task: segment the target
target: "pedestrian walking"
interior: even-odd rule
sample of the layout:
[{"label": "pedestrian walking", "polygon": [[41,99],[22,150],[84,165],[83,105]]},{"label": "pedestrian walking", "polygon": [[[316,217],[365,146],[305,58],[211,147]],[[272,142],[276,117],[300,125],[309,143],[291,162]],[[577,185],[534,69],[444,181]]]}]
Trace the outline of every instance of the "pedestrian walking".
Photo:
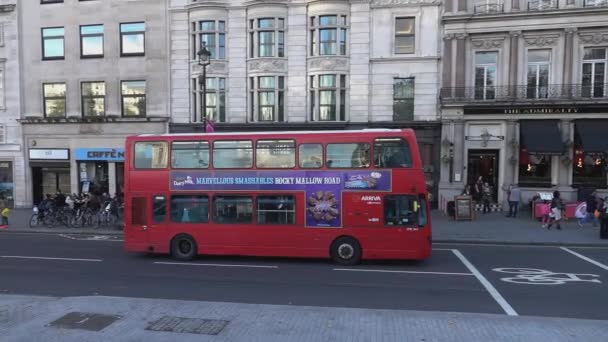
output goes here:
[{"label": "pedestrian walking", "polygon": [[578,225],[582,228],[584,224],[592,220],[593,222],[593,226],[596,227],[599,225],[599,219],[596,217],[597,203],[598,200],[596,191],[594,191],[590,194],[589,194],[586,200],[586,214],[583,218],[578,220]]},{"label": "pedestrian walking", "polygon": [[561,224],[560,226],[562,216],[563,202],[561,199],[561,195],[559,191],[554,191],[553,196],[551,203],[551,209],[550,220],[547,226],[546,226],[549,231],[554,223],[555,223],[558,230],[561,230]]},{"label": "pedestrian walking", "polygon": [[[605,208],[602,212],[601,219],[600,235],[600,239],[608,239],[608,208],[605,204]],[[608,197],[606,197],[604,203],[608,202]]]},{"label": "pedestrian walking", "polygon": [[3,199],[2,202],[2,211],[0,211],[0,216],[2,216],[2,226],[6,227],[4,228],[8,227],[8,218],[11,214],[11,209],[7,206],[5,201]]},{"label": "pedestrian walking", "polygon": [[512,184],[509,188],[507,194],[508,201],[509,207],[509,213],[507,217],[513,217],[513,218],[517,217],[519,204],[521,200],[521,191],[519,187],[515,184]]},{"label": "pedestrian walking", "polygon": [[483,192],[482,196],[483,204],[483,214],[490,212],[491,191],[491,189],[490,185],[486,182],[485,182],[482,188],[482,192]]},{"label": "pedestrian walking", "polygon": [[474,185],[474,199],[477,203],[481,204],[481,202],[483,194],[483,184],[484,184],[482,176],[479,176],[475,184]]}]

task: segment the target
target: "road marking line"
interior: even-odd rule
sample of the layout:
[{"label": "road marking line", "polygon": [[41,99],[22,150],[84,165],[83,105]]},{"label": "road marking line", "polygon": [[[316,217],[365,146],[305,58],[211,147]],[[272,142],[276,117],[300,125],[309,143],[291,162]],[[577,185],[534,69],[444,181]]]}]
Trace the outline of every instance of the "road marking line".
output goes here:
[{"label": "road marking line", "polygon": [[275,269],[279,268],[278,266],[256,265],[251,265],[229,264],[213,264],[193,263],[189,263],[169,262],[154,262],[154,264],[171,265],[177,265],[198,266],[223,267],[233,267],[254,268],[264,268]]},{"label": "road marking line", "polygon": [[[544,245],[522,244],[513,244],[507,243],[503,244],[495,243],[480,243],[446,242],[433,242],[433,245],[461,246],[470,246],[493,247],[502,247],[525,248],[560,248],[564,245]],[[584,249],[608,249],[608,245],[602,246],[601,244],[596,246],[565,246],[569,248]]]},{"label": "road marking line", "polygon": [[0,256],[0,258],[24,259],[29,259],[50,260],[71,261],[97,262],[101,262],[104,260],[98,259],[91,259],[71,258],[67,258],[49,257],[45,257],[23,256]]},{"label": "road marking line", "polygon": [[440,272],[418,271],[395,270],[368,269],[352,269],[334,268],[333,271],[339,271],[362,272],[370,272],[389,273],[393,273],[416,274],[426,274],[447,275],[470,276],[475,275],[471,273],[462,273]]},{"label": "road marking line", "polygon": [[108,235],[101,235],[79,236],[73,236],[66,234],[61,234],[58,236],[60,236],[67,239],[78,241],[93,241],[114,242],[124,242],[124,239],[113,239],[112,236]]},{"label": "road marking line", "polygon": [[578,257],[579,258],[584,260],[601,268],[608,271],[608,266],[601,263],[585,256],[569,249],[565,247],[561,247],[561,249],[569,253]]},{"label": "road marking line", "polygon": [[505,312],[508,316],[518,316],[517,312],[510,305],[498,291],[477,269],[459,250],[453,249],[452,251],[461,261],[476,277]]},{"label": "road marking line", "polygon": [[448,248],[432,248],[432,251],[452,251],[452,249]]}]

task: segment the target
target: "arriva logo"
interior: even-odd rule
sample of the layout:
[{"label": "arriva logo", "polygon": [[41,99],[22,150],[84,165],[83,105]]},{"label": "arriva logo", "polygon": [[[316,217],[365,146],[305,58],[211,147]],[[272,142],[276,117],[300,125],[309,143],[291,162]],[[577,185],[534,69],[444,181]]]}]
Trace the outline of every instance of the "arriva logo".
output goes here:
[{"label": "arriva logo", "polygon": [[381,197],[379,196],[362,196],[361,199],[361,201],[381,201]]}]

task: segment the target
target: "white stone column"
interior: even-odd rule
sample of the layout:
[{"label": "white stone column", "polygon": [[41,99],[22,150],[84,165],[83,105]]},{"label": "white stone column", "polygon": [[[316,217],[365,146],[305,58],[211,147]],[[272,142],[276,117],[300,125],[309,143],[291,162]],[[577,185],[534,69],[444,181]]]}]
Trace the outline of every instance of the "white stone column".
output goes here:
[{"label": "white stone column", "polygon": [[113,162],[108,162],[108,182],[109,188],[108,192],[110,196],[112,196],[117,192],[116,189],[116,164]]},{"label": "white stone column", "polygon": [[287,27],[286,52],[288,59],[287,96],[286,103],[287,107],[286,114],[286,120],[290,122],[303,122],[307,121],[307,23],[307,11],[305,5],[294,4],[289,7]]},{"label": "white stone column", "polygon": [[[373,120],[370,108],[370,46],[369,42],[370,32],[370,3],[351,3],[350,33],[350,42],[349,46],[350,56],[350,111],[346,118],[352,122],[367,122]],[[355,41],[359,42],[366,41],[366,43],[351,43]]]},{"label": "white stone column", "polygon": [[247,122],[247,68],[246,64],[247,54],[247,31],[246,8],[230,8],[228,16],[227,53],[227,57],[229,61],[229,72],[226,98],[227,104],[227,122]]}]

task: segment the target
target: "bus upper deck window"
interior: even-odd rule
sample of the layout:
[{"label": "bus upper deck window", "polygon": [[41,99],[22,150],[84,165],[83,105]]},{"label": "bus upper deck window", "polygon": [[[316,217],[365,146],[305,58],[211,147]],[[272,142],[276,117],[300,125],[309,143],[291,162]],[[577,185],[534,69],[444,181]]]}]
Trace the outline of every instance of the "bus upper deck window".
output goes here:
[{"label": "bus upper deck window", "polygon": [[299,145],[299,166],[302,168],[321,168],[323,164],[323,149],[321,144],[314,144],[311,143],[307,144],[303,144]]},{"label": "bus upper deck window", "polygon": [[384,168],[408,168],[412,167],[412,160],[409,145],[406,141],[400,138],[382,138],[378,139],[375,139],[374,146],[374,163],[375,167]]},{"label": "bus upper deck window", "polygon": [[370,164],[370,145],[366,143],[343,143],[341,144],[328,144],[326,151],[326,165],[330,168],[367,168]]},{"label": "bus upper deck window", "polygon": [[168,147],[166,142],[136,142],[134,150],[134,165],[136,169],[163,169],[167,167],[168,159]]},{"label": "bus upper deck window", "polygon": [[188,169],[209,168],[209,143],[205,141],[188,141],[186,142],[173,142],[171,146],[171,162],[172,168],[183,168]]}]

